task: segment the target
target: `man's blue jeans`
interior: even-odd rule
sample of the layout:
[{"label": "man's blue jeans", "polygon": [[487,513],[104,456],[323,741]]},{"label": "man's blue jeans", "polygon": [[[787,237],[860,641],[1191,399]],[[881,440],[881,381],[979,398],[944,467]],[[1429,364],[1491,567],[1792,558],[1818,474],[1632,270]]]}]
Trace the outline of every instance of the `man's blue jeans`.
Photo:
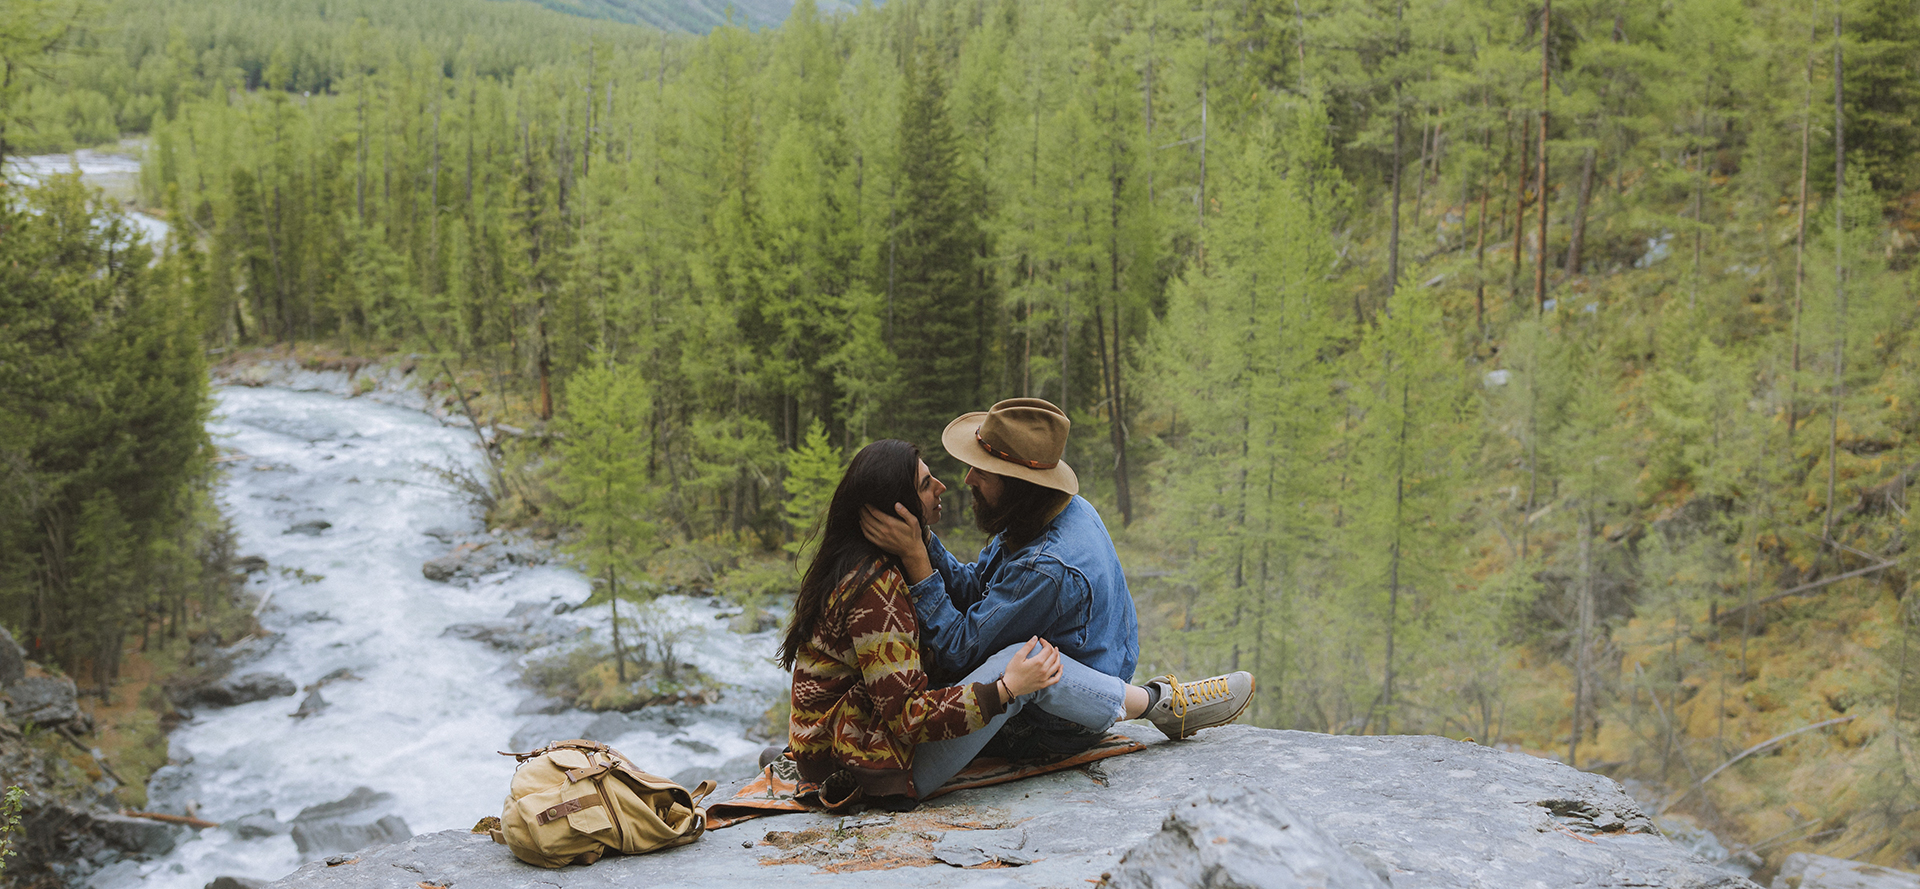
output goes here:
[{"label": "man's blue jeans", "polygon": [[[1055,684],[1012,700],[1004,711],[980,729],[962,737],[917,745],[914,752],[913,778],[917,795],[922,799],[956,775],[980,752],[1011,716],[1030,705],[1098,732],[1106,730],[1123,717],[1126,682],[1060,655],[1061,677]],[[991,683],[1001,676],[1025,643],[1005,647],[956,684]]]}]

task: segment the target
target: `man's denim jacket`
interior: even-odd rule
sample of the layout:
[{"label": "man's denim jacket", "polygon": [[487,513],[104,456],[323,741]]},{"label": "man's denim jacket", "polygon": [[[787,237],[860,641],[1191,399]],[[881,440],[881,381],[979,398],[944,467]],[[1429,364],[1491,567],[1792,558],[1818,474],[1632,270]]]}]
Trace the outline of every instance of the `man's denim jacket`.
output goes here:
[{"label": "man's denim jacket", "polygon": [[1084,665],[1127,681],[1131,679],[1138,660],[1138,626],[1134,606],[1109,533],[1093,506],[1076,495],[1040,538],[1014,553],[1003,552],[1001,536],[995,536],[972,565],[959,563],[934,536],[928,546],[934,573],[911,587],[926,650],[943,673],[956,680],[1005,647],[1039,636]]}]

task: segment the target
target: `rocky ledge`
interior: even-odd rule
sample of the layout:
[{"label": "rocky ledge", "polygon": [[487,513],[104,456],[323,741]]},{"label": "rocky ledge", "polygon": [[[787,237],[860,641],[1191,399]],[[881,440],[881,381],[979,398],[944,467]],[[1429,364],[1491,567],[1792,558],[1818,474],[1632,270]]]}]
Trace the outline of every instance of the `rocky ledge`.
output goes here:
[{"label": "rocky ledge", "polygon": [[1234,726],[1211,730],[1185,742],[1164,742],[1149,728],[1127,725],[1119,729],[1150,744],[1147,750],[1011,784],[954,793],[901,815],[780,815],[711,831],[694,844],[650,855],[606,858],[591,866],[549,871],[523,864],[484,836],[448,830],[309,864],[272,885],[289,889],[437,886],[490,889],[735,885],[770,880],[785,886],[951,886],[996,887],[1043,886],[1372,887],[1542,887],[1713,887],[1757,889],[1752,882],[1709,866],[1659,835],[1648,818],[1613,780],[1545,760],[1436,737],[1350,737]]}]

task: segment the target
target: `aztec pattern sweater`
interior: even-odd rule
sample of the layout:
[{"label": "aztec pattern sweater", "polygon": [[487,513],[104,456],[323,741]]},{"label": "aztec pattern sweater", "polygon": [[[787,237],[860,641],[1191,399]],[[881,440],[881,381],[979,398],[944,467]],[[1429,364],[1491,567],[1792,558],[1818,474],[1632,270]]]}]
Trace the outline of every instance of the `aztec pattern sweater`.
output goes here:
[{"label": "aztec pattern sweater", "polygon": [[914,745],[962,736],[979,729],[1005,709],[993,684],[930,688],[921,660],[919,629],[906,582],[896,567],[875,561],[847,574],[833,591],[807,644],[797,654],[793,674],[789,745],[800,771],[801,793],[817,792],[830,807],[849,801],[854,785],[867,796],[915,795],[911,773]]}]

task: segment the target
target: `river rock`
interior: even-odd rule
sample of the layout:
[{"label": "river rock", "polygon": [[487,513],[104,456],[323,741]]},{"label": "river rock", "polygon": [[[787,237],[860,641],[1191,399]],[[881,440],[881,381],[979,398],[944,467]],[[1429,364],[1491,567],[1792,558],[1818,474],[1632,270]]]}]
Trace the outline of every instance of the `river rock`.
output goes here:
[{"label": "river rock", "polygon": [[48,728],[63,728],[80,734],[92,730],[92,719],[78,707],[76,686],[71,679],[64,677],[41,676],[24,678],[5,687],[5,694],[9,701],[7,712],[9,718],[18,723],[31,723]]},{"label": "river rock", "polygon": [[1771,885],[1772,889],[1920,889],[1920,874],[1886,868],[1860,862],[1809,853],[1799,852],[1788,855]]},{"label": "river rock", "polygon": [[[1390,871],[1392,889],[1667,887],[1671,889],[1759,889],[1741,877],[1715,869],[1664,838],[1615,781],[1547,760],[1434,737],[1329,735],[1231,726],[1209,730],[1188,741],[1168,742],[1150,728],[1124,724],[1116,729],[1148,744],[1147,750],[1014,783],[951,793],[881,825],[858,829],[859,841],[845,851],[846,825],[839,815],[793,814],[752,820],[708,833],[696,843],[648,855],[605,858],[591,867],[549,871],[522,864],[486,836],[456,830],[427,834],[381,849],[363,850],[337,867],[311,863],[273,885],[287,889],[354,889],[392,886],[397,866],[429,882],[467,889],[514,889],[542,882],[571,889],[650,885],[725,885],[759,882],[798,887],[970,887],[990,878],[1025,887],[1084,886],[1120,866],[1120,856],[1158,835],[1172,805],[1205,791],[1256,785],[1269,788],[1291,816],[1316,826],[1359,863],[1369,855]],[[1017,830],[1023,835],[997,834],[984,843],[1031,862],[990,872],[939,866],[892,872],[889,868],[932,861],[936,844],[957,850],[972,832]],[[826,872],[821,865],[858,859],[859,867]],[[709,798],[726,800],[738,783]]]},{"label": "river rock", "polygon": [[521,700],[514,710],[514,715],[518,716],[559,714],[571,708],[570,703],[562,699],[542,694],[534,694]]},{"label": "river rock", "polygon": [[305,808],[293,820],[290,833],[299,853],[304,856],[347,851],[405,840],[412,835],[403,819],[383,812],[393,799],[391,794],[376,792],[364,786],[355,788],[346,798]]},{"label": "river rock", "polygon": [[156,857],[172,851],[185,828],[154,820],[98,812],[90,814],[92,831],[106,841],[108,846],[130,856],[142,858]]},{"label": "river rock", "polygon": [[233,818],[229,818],[221,822],[221,828],[241,839],[254,839],[287,834],[290,830],[289,826],[278,821],[273,810],[268,809]]},{"label": "river rock", "polygon": [[147,810],[157,813],[183,815],[195,791],[191,773],[183,764],[168,764],[154,770],[147,781]]},{"label": "river rock", "polygon": [[700,781],[710,779],[722,784],[751,778],[759,774],[762,767],[758,762],[758,753],[734,757],[715,767],[696,766],[685,769],[671,776],[670,780],[689,788],[695,787]]},{"label": "river rock", "polygon": [[291,717],[303,719],[321,713],[329,704],[322,696],[318,688],[314,688],[308,693]]},{"label": "river rock", "polygon": [[1258,787],[1229,785],[1200,792],[1175,805],[1156,834],[1124,855],[1106,884],[1114,889],[1150,889],[1173,886],[1203,886],[1209,889],[1387,889],[1387,884],[1353,857],[1330,834],[1288,809],[1272,791]]},{"label": "river rock", "polygon": [[427,579],[439,582],[447,582],[457,577],[479,577],[495,570],[500,560],[499,554],[491,549],[491,545],[486,542],[461,544],[445,555],[422,563],[422,573]]},{"label": "river rock", "polygon": [[206,884],[204,889],[260,889],[268,884],[266,880],[232,876],[220,876]]},{"label": "river rock", "polygon": [[286,529],[282,534],[302,534],[308,536],[318,536],[324,531],[332,527],[331,523],[323,520],[311,520],[293,525]]},{"label": "river rock", "polygon": [[225,707],[296,694],[298,688],[291,678],[281,674],[258,672],[222,679],[182,689],[174,695],[176,705],[184,707],[204,706],[211,707]]},{"label": "river rock", "polygon": [[482,643],[501,651],[510,652],[526,651],[544,644],[542,639],[524,631],[521,627],[509,624],[491,624],[470,623],[447,626],[442,633],[443,637],[461,638]]},{"label": "river rock", "polygon": [[262,556],[256,555],[248,555],[234,561],[233,568],[244,574],[261,573],[265,572],[269,566],[268,560]]}]

